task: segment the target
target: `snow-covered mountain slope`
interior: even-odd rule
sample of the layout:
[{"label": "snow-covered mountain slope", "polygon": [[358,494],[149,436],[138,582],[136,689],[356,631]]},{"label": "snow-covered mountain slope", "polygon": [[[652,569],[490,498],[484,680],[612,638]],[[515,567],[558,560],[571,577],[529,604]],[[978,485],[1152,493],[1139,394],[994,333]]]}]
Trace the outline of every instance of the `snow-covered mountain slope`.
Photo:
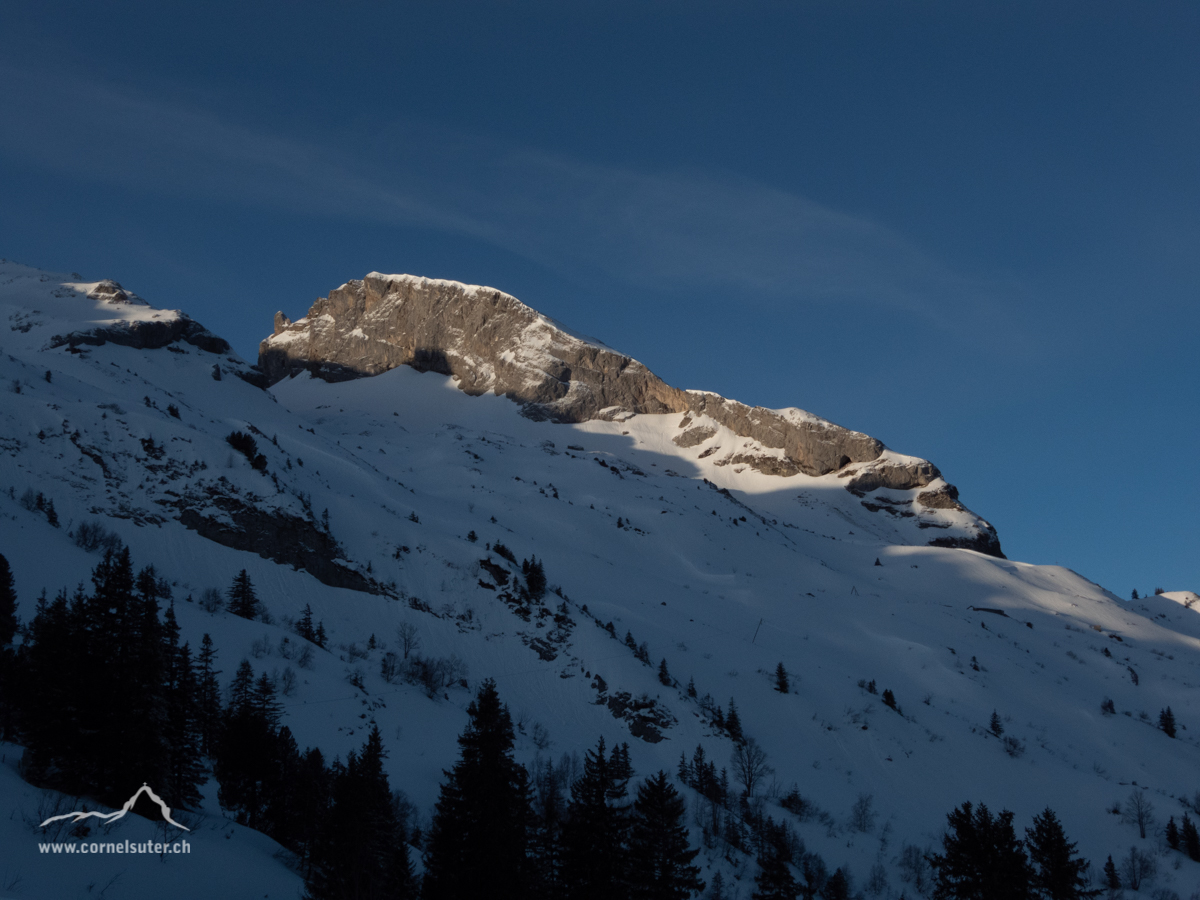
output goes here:
[{"label": "snow-covered mountain slope", "polygon": [[[243,360],[177,338],[158,347],[54,342],[48,337],[80,330],[111,312],[54,276],[3,264],[0,315],[11,325],[0,343],[0,548],[11,564],[26,619],[37,595],[84,581],[99,558],[74,540],[84,522],[111,530],[170,581],[185,640],[212,633],[226,679],[244,656],[259,670],[296,677],[284,714],[298,741],[344,757],[377,722],[387,742],[390,778],[427,816],[464,724],[471,687],[492,676],[521,727],[518,750],[524,761],[626,739],[639,775],[674,767],[699,744],[723,766],[733,749],[701,701],[738,708],[745,729],[768,751],[776,788],[797,790],[829,815],[795,822],[809,848],[864,880],[878,863],[899,896],[903,845],[934,845],[950,809],[968,799],[1015,811],[1019,827],[1049,804],[1095,867],[1136,845],[1160,855],[1158,883],[1186,896],[1200,887],[1200,868],[1106,811],[1136,788],[1146,790],[1162,823],[1200,788],[1200,633],[1189,620],[1197,612],[1165,595],[1128,604],[1068,569],[1027,565],[964,549],[927,546],[929,533],[966,534],[974,521],[939,477],[920,487],[849,493],[837,473],[780,477],[723,458],[749,439],[692,411],[631,414],[564,424],[530,418],[503,396],[464,393],[451,376],[399,366],[369,378],[327,382],[304,371],[263,391]],[[431,691],[385,681],[379,667],[404,621],[419,628],[422,654],[464,662],[468,684]],[[274,619],[272,625],[206,611],[199,602],[205,588],[224,588],[245,567]],[[302,669],[288,626],[308,603],[330,633],[330,647]],[[520,599],[521,567],[489,549],[496,543],[543,562],[552,592],[542,605]],[[867,832],[849,825],[850,806],[867,794],[879,814]],[[254,435],[262,471],[225,441],[233,430]],[[753,877],[752,861],[722,861],[716,852],[701,857],[730,876]],[[1175,740],[1155,728],[1159,711],[1170,705],[1181,727]],[[790,693],[775,692],[770,675],[781,661],[792,677]],[[894,692],[899,709],[886,708],[869,684]],[[941,490],[948,503],[916,504],[916,494]],[[713,431],[694,444],[676,438],[697,426]],[[998,711],[1009,747],[988,728]],[[623,641],[646,646],[646,665]],[[659,683],[660,659],[675,683]]]}]

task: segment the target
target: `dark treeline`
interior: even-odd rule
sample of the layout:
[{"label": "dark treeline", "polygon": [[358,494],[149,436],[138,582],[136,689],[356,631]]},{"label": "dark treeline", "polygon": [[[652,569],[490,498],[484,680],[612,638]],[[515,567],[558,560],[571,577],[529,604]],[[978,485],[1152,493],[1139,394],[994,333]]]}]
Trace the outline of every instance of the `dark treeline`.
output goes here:
[{"label": "dark treeline", "polygon": [[[197,654],[181,641],[167,585],[150,566],[135,573],[128,549],[110,549],[93,572],[91,589],[40,597],[30,623],[19,625],[10,567],[0,555],[0,735],[25,745],[24,775],[34,783],[118,807],[146,781],[175,809],[196,809],[207,777],[216,778],[219,804],[240,823],[266,833],[294,853],[310,900],[473,900],[482,896],[499,900],[683,900],[705,890],[689,839],[685,802],[665,771],[656,772],[636,786],[627,743],[608,748],[602,739],[583,756],[536,762],[531,773],[514,759],[513,722],[491,679],[483,682],[470,705],[458,761],[445,775],[428,834],[413,825],[413,808],[387,782],[383,741],[374,725],[362,748],[328,764],[318,749],[301,750],[285,724],[273,680],[243,659],[222,692],[217,648],[206,634]],[[723,726],[738,733],[733,763],[741,793],[700,747],[679,759],[678,780],[694,791],[703,844],[758,857],[753,900],[842,900],[853,895],[850,875],[809,852],[787,819],[776,821],[754,797],[754,780],[765,771],[765,755],[744,735],[732,700]],[[965,804],[950,813],[941,853],[926,857],[935,874],[934,898],[1075,900],[1099,894],[1087,888],[1087,868],[1050,809],[1041,813],[1021,841],[1012,829],[1013,814]],[[259,603],[244,571],[228,590],[231,613],[253,616]],[[1200,855],[1195,826],[1185,816],[1183,830],[1167,826],[1172,845]],[[297,636],[323,646],[325,634],[306,608]],[[794,790],[780,805],[794,813],[805,803]],[[1104,874],[1110,888],[1121,884],[1111,857]],[[716,874],[707,896],[726,897],[722,877]],[[411,852],[422,852],[424,877],[415,879]]]},{"label": "dark treeline", "polygon": [[[256,677],[248,660],[240,662],[222,702],[216,647],[206,634],[196,655],[180,640],[173,607],[160,608],[171,589],[149,566],[136,574],[127,548],[109,550],[93,572],[91,589],[39,598],[32,620],[21,629],[15,615],[16,598],[6,558],[0,555],[0,725],[5,739],[24,743],[23,773],[29,782],[118,807],[148,782],[173,809],[196,809],[210,772],[218,783],[218,801],[238,822],[264,832],[295,853],[313,898],[415,897],[406,829],[408,806],[391,790],[382,764],[386,755],[376,727],[360,750],[328,765],[318,749],[300,750],[282,719],[274,682],[265,672]],[[251,615],[258,602],[244,570],[227,591],[232,614]],[[87,823],[76,826],[76,836],[86,835]]]},{"label": "dark treeline", "polygon": [[1069,842],[1054,812],[1048,808],[1035,818],[1023,841],[1017,837],[1013,825],[1013,812],[1003,811],[994,817],[984,804],[974,808],[969,801],[947,815],[949,827],[942,840],[943,852],[930,857],[929,861],[937,873],[933,897],[957,900],[1076,900],[1098,896],[1103,891],[1087,889],[1089,863],[1076,855],[1074,843]]},{"label": "dark treeline", "polygon": [[704,887],[692,862],[699,851],[689,847],[685,803],[663,771],[645,781],[631,800],[628,787],[633,775],[627,744],[607,750],[603,740],[585,754],[581,773],[566,790],[567,766],[539,765],[532,781],[526,769],[513,759],[514,734],[511,718],[490,679],[483,683],[468,710],[470,722],[460,739],[460,761],[445,775],[427,843],[421,896],[426,900],[561,898],[568,900],[607,900],[614,897],[683,900]]}]

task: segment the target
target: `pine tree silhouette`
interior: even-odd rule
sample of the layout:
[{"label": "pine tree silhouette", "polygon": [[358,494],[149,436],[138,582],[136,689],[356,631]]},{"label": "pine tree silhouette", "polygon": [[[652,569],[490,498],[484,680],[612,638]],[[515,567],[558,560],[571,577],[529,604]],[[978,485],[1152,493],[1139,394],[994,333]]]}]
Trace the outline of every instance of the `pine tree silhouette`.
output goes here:
[{"label": "pine tree silhouette", "polygon": [[931,856],[930,862],[937,872],[934,898],[972,898],[976,900],[1027,900],[1032,897],[1030,881],[1032,874],[1024,849],[1014,834],[1011,811],[1003,811],[994,818],[983,803],[975,811],[968,801],[948,815],[949,830],[942,836],[943,854]]},{"label": "pine tree silhouette", "polygon": [[847,876],[842,869],[838,867],[825,884],[822,893],[823,900],[850,900],[849,883]]},{"label": "pine tree silhouette", "polygon": [[685,820],[686,805],[670,782],[666,773],[661,771],[639,788],[634,805],[629,843],[630,853],[629,865],[630,897],[636,900],[684,900],[705,887],[698,877],[700,869],[691,863],[700,851],[690,848]]},{"label": "pine tree silhouette", "polygon": [[1121,889],[1121,882],[1111,855],[1110,853],[1103,868],[1103,873],[1105,885],[1110,891],[1115,891]]},{"label": "pine tree silhouette", "polygon": [[1176,736],[1176,724],[1175,719],[1170,707],[1168,706],[1160,712],[1159,721],[1159,727],[1168,737],[1173,738]]},{"label": "pine tree silhouette", "polygon": [[1085,888],[1089,882],[1086,873],[1089,867],[1088,861],[1076,855],[1076,845],[1068,840],[1054,812],[1048,806],[1041,814],[1034,817],[1032,828],[1027,828],[1025,843],[1028,849],[1030,863],[1033,870],[1032,885],[1038,896],[1050,900],[1080,900],[1098,895],[1099,891],[1090,891]]},{"label": "pine tree silhouette", "polygon": [[235,578],[228,592],[227,605],[230,612],[243,618],[252,619],[259,613],[259,603],[254,588],[246,570],[242,569]]},{"label": "pine tree silhouette", "polygon": [[382,898],[406,900],[415,896],[411,864],[402,824],[397,819],[386,774],[383,770],[384,751],[378,728],[374,726],[360,753],[350,752],[345,765],[335,762],[332,775],[331,800],[312,852],[312,863],[306,885],[308,900],[341,900],[345,898]]},{"label": "pine tree silhouette", "polygon": [[564,892],[562,865],[562,831],[566,816],[566,799],[564,789],[565,770],[554,766],[551,761],[545,760],[538,766],[535,775],[534,824],[530,840],[530,858],[536,873],[535,883],[531,889],[531,896],[537,900],[557,900]]},{"label": "pine tree silhouette", "polygon": [[7,560],[4,556],[0,554],[0,647],[5,647],[11,644],[17,629],[16,606],[16,595],[12,573]]},{"label": "pine tree silhouette", "polygon": [[769,843],[764,845],[763,850],[758,858],[759,872],[755,880],[756,888],[750,900],[795,900],[799,888],[792,874],[786,857],[779,847]]},{"label": "pine tree silhouette", "polygon": [[446,775],[435,810],[426,850],[423,900],[454,900],[469,897],[487,897],[499,900],[518,900],[526,896],[531,877],[527,855],[532,818],[527,770],[513,759],[514,729],[508,709],[501,703],[493,680],[485,680],[467,711],[471,721],[459,739],[461,753],[459,761]]},{"label": "pine tree silhouette", "polygon": [[310,605],[306,604],[301,618],[295,627],[297,635],[306,640],[312,643],[317,643],[316,636],[316,632],[314,628],[312,611]]},{"label": "pine tree silhouette", "polygon": [[16,654],[11,646],[18,624],[16,613],[16,594],[9,564],[4,556],[0,554],[0,739],[11,740],[16,723],[16,702],[19,681],[16,666]]},{"label": "pine tree silhouette", "polygon": [[725,715],[724,726],[731,739],[739,743],[743,738],[743,732],[739,717],[734,700],[731,698],[729,706],[729,712]]},{"label": "pine tree silhouette", "polygon": [[1200,833],[1189,816],[1185,813],[1182,820],[1181,831],[1181,842],[1189,858],[1196,861],[1200,861]]},{"label": "pine tree silhouette", "polygon": [[275,751],[275,734],[270,721],[260,712],[274,701],[260,695],[261,680],[256,685],[252,668],[247,660],[242,660],[230,686],[230,703],[223,713],[214,771],[219,784],[218,798],[222,807],[234,813],[237,822],[259,830],[264,827],[264,815],[268,799],[265,785],[269,779]]},{"label": "pine tree silhouette", "polygon": [[627,781],[631,775],[627,754],[616,747],[610,757],[605,754],[605,742],[601,737],[595,750],[590,750],[585,754],[583,774],[572,786],[567,822],[563,834],[563,875],[566,897],[572,900],[603,900],[624,895],[627,882],[628,804],[624,802]]},{"label": "pine tree silhouette", "polygon": [[541,599],[546,595],[547,583],[543,564],[533,556],[526,574],[526,581],[530,598],[536,601]]},{"label": "pine tree silhouette", "polygon": [[220,725],[221,707],[221,693],[217,677],[222,671],[215,668],[216,653],[211,636],[205,632],[202,639],[200,652],[196,660],[196,671],[198,702],[198,713],[202,750],[205,755],[211,758],[215,753],[217,733]]},{"label": "pine tree silhouette", "polygon": [[166,717],[164,733],[167,756],[167,780],[160,793],[171,808],[195,809],[202,800],[199,787],[206,779],[202,762],[202,742],[198,690],[188,645],[178,646],[179,631],[173,608],[169,606],[164,619],[165,661],[164,696],[166,704]]},{"label": "pine tree silhouette", "polygon": [[[49,604],[42,595],[17,660],[22,680],[18,691],[19,717],[27,745],[27,774],[35,782],[77,794],[86,794],[112,806],[120,806],[146,782],[181,806],[196,802],[195,787],[200,779],[193,747],[186,736],[188,711],[196,693],[187,672],[191,659],[182,658],[172,614],[165,629],[159,618],[158,602],[165,584],[149,566],[135,577],[128,548],[108,551],[92,573],[92,593],[79,588],[70,600],[63,591]],[[181,724],[184,732],[179,759],[172,761],[171,729]],[[177,770],[172,787],[172,766]]]},{"label": "pine tree silhouette", "polygon": [[778,663],[775,673],[775,690],[786,695],[790,690],[789,677],[782,661]]}]

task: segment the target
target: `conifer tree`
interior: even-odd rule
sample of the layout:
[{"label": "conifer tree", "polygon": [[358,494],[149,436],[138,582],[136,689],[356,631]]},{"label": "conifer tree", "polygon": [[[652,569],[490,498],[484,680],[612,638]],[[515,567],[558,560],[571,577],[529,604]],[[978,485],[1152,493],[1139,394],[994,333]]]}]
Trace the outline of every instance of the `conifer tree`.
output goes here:
[{"label": "conifer tree", "polygon": [[[289,833],[293,842],[290,846],[300,857],[300,861],[307,872],[330,801],[332,772],[326,767],[320,749],[309,748],[301,757],[297,771],[292,803],[288,809],[292,822]],[[397,839],[404,839],[407,835],[399,835]]]},{"label": "conifer tree", "polygon": [[1175,850],[1179,850],[1181,844],[1180,833],[1173,816],[1171,816],[1165,828],[1165,838],[1169,847]]},{"label": "conifer tree", "polygon": [[250,708],[254,686],[254,676],[253,669],[248,660],[243,659],[239,665],[231,682],[229,690],[228,712],[236,713]]},{"label": "conifer tree", "polygon": [[660,663],[658,671],[658,680],[665,686],[669,687],[672,683],[672,679],[669,673],[666,660],[663,658]]},{"label": "conifer tree", "polygon": [[627,796],[628,783],[635,773],[631,763],[629,747],[628,742],[622,742],[621,744],[614,746],[611,752],[609,764],[610,786],[608,792],[609,799],[615,803],[621,803]]},{"label": "conifer tree", "polygon": [[[143,784],[164,784],[167,778],[166,705],[163,690],[166,652],[159,620],[157,580],[152,566],[145,568],[132,580],[132,564],[128,549],[124,549],[97,587],[92,621],[100,621],[99,633],[92,639],[94,655],[107,656],[106,680],[95,715],[105,715],[105,721],[96,723],[98,748],[92,752],[99,763],[96,788],[102,798],[123,802]],[[109,603],[122,611],[109,630],[103,623],[104,610]]]},{"label": "conifer tree", "polygon": [[243,568],[235,578],[228,592],[227,606],[230,612],[243,618],[254,619],[259,610],[259,602],[247,571]]},{"label": "conifer tree", "polygon": [[278,728],[281,717],[281,706],[276,698],[276,689],[273,681],[264,670],[255,683],[250,703],[254,713],[264,721],[272,731]]},{"label": "conifer tree", "polygon": [[743,738],[742,728],[734,700],[731,698],[728,712],[725,717],[724,726],[731,739],[739,743]]},{"label": "conifer tree", "polygon": [[468,708],[469,724],[459,739],[461,754],[458,763],[446,774],[437,803],[426,850],[423,893],[424,900],[454,900],[471,897],[487,897],[499,900],[518,900],[526,896],[531,879],[527,857],[531,817],[527,770],[513,759],[514,732],[508,708],[501,703],[494,681],[487,679]]},{"label": "conifer tree", "polygon": [[815,853],[806,853],[800,863],[801,872],[804,880],[801,886],[801,892],[804,900],[814,900],[827,884],[829,877],[826,866],[822,858]]},{"label": "conifer tree", "polygon": [[948,815],[949,830],[942,836],[943,854],[931,856],[930,862],[937,872],[934,894],[935,900],[1024,900],[1032,896],[1030,884],[1032,874],[1024,849],[1013,832],[1011,811],[1003,811],[994,818],[983,803],[974,811],[971,803],[967,802]]},{"label": "conifer tree", "polygon": [[837,868],[826,883],[822,892],[823,900],[850,900],[850,891],[849,880],[842,868]]},{"label": "conifer tree", "polygon": [[21,676],[19,691],[19,723],[27,748],[23,762],[30,781],[80,793],[90,782],[87,772],[83,772],[75,756],[80,750],[78,739],[87,701],[95,686],[87,681],[76,683],[75,678],[83,675],[87,662],[87,643],[80,623],[84,599],[81,585],[71,602],[63,590],[49,603],[42,592],[27,637],[20,649],[17,670]]},{"label": "conifer tree", "polygon": [[406,900],[415,895],[411,865],[402,824],[397,818],[387,777],[383,769],[384,750],[378,728],[374,726],[361,751],[349,753],[345,766],[335,762],[332,779],[330,804],[312,852],[312,865],[306,883],[308,900],[342,900],[346,898],[384,898],[388,900]]},{"label": "conifer tree", "polygon": [[221,714],[221,693],[217,677],[222,671],[215,668],[216,652],[210,635],[205,633],[202,639],[200,652],[196,659],[196,667],[198,720],[203,754],[211,758],[214,755]]},{"label": "conifer tree", "polygon": [[545,900],[556,900],[563,895],[562,864],[562,830],[566,814],[566,802],[563,790],[563,775],[548,759],[538,766],[535,775],[534,823],[530,840],[530,856],[536,875],[536,884],[532,885],[531,896]]},{"label": "conifer tree", "polygon": [[563,835],[563,874],[566,897],[572,900],[604,900],[624,895],[627,880],[628,805],[624,803],[625,785],[631,774],[627,755],[615,747],[611,756],[606,756],[605,742],[601,737],[595,750],[586,751],[582,776],[572,785],[568,816]]},{"label": "conifer tree", "polygon": [[1173,738],[1176,736],[1176,725],[1174,716],[1170,707],[1168,706],[1160,712],[1159,721],[1159,727],[1168,737]]},{"label": "conifer tree", "polygon": [[49,605],[42,596],[20,654],[22,722],[28,747],[27,770],[32,780],[73,793],[90,795],[110,805],[120,805],[145,782],[169,794],[170,749],[168,745],[168,663],[178,637],[164,633],[157,602],[164,584],[149,566],[135,578],[128,548],[108,551],[93,572],[91,594],[79,587],[69,602],[64,591]]},{"label": "conifer tree", "polygon": [[547,582],[542,563],[533,556],[526,574],[526,581],[530,598],[536,601],[541,599],[545,596],[547,588]]},{"label": "conifer tree", "polygon": [[1086,875],[1090,863],[1075,854],[1076,845],[1068,840],[1054,812],[1048,807],[1041,813],[1033,818],[1033,828],[1026,828],[1026,843],[1032,868],[1032,885],[1037,897],[1047,900],[1078,900],[1096,896],[1098,892],[1085,889],[1088,883]]},{"label": "conifer tree", "polygon": [[790,690],[789,677],[782,661],[780,661],[775,672],[775,690],[786,695]]},{"label": "conifer tree", "polygon": [[1111,891],[1115,891],[1121,889],[1121,882],[1111,854],[1107,858],[1103,871],[1105,886]]},{"label": "conifer tree", "polygon": [[16,721],[16,699],[18,690],[17,683],[16,654],[11,646],[17,629],[16,600],[13,577],[6,558],[0,554],[0,739],[11,740]]},{"label": "conifer tree", "polygon": [[17,600],[12,573],[6,558],[0,553],[0,647],[5,647],[12,644],[17,628],[16,605]]},{"label": "conifer tree", "polygon": [[1004,729],[1000,716],[999,718],[998,712],[994,710],[990,720],[989,729],[993,735],[999,737],[1004,733]]},{"label": "conifer tree", "polygon": [[313,643],[317,643],[316,638],[316,633],[313,622],[313,615],[310,604],[306,604],[301,618],[295,627],[297,635],[306,640]]},{"label": "conifer tree", "polygon": [[214,770],[219,786],[218,799],[222,807],[234,813],[239,823],[261,830],[264,826],[268,797],[268,786],[275,761],[276,735],[272,723],[264,713],[273,703],[273,695],[265,696],[270,684],[269,678],[255,683],[253,669],[247,660],[242,660],[230,686],[230,703],[223,713]]},{"label": "conifer tree", "polygon": [[205,780],[201,759],[202,745],[198,691],[188,645],[178,646],[179,630],[172,607],[168,607],[163,628],[166,647],[164,690],[166,713],[164,735],[167,754],[167,781],[162,790],[163,796],[171,807],[197,808],[202,798],[198,788]]},{"label": "conifer tree", "polygon": [[692,771],[686,755],[686,751],[681,751],[680,763],[677,769],[677,776],[681,782],[691,787],[693,778]]},{"label": "conifer tree", "polygon": [[756,888],[750,900],[795,900],[800,889],[790,870],[787,858],[781,848],[769,842],[763,845],[763,851],[758,858],[759,870],[755,880]]},{"label": "conifer tree", "polygon": [[704,889],[704,883],[698,879],[700,869],[691,863],[700,851],[690,848],[685,820],[686,806],[664,772],[660,771],[639,788],[634,805],[630,835],[630,897],[640,900],[682,900]]},{"label": "conifer tree", "polygon": [[1181,833],[1181,842],[1189,858],[1196,861],[1200,861],[1200,833],[1189,816],[1185,813],[1182,820]]}]

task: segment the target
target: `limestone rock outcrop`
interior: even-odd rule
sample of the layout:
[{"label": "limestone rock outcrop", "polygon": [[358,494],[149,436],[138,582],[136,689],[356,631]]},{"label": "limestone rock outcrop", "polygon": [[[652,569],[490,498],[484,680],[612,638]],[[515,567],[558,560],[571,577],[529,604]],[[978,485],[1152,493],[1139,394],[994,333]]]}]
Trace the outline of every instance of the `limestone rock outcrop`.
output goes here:
[{"label": "limestone rock outcrop", "polygon": [[[305,317],[294,322],[277,312],[272,335],[260,343],[259,366],[270,385],[303,370],[330,382],[375,375],[403,365],[453,376],[464,393],[503,395],[522,405],[524,414],[534,419],[573,423],[597,419],[618,420],[637,414],[684,413],[675,444],[687,448],[706,442],[722,427],[764,449],[730,455],[717,464],[741,464],[775,476],[838,474],[847,478],[846,488],[860,496],[881,488],[908,490],[927,486],[941,476],[934,464],[888,453],[882,442],[797,409],[774,410],[746,405],[709,392],[680,390],[664,383],[643,364],[595,340],[577,334],[497,289],[413,276],[372,273],[361,280],[350,281],[314,303]],[[930,506],[946,502],[940,495]]]}]

